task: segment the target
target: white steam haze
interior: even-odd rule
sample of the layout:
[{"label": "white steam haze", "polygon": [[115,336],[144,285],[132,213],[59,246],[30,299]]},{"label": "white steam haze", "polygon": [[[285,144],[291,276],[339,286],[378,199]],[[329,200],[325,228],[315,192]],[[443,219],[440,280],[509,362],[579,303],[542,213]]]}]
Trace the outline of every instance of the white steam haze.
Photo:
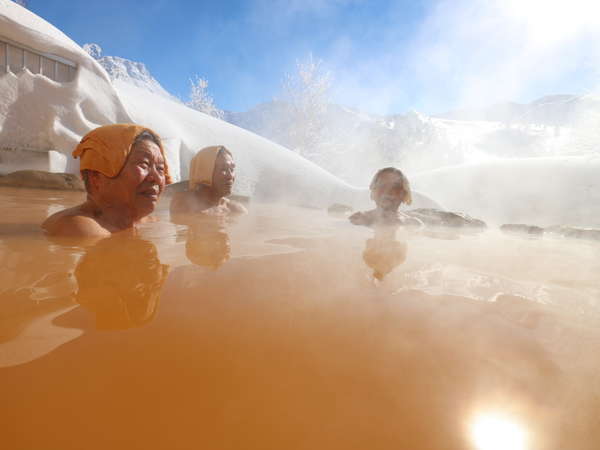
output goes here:
[{"label": "white steam haze", "polygon": [[[582,94],[592,91],[600,85],[600,3],[593,0],[562,1],[558,0],[442,0],[433,6],[414,35],[405,36],[401,28],[382,32],[379,41],[381,47],[373,50],[373,54],[360,60],[351,59],[353,42],[359,37],[341,38],[332,53],[322,58],[330,62],[337,80],[336,101],[371,112],[382,114],[402,113],[392,106],[398,98],[405,99],[408,109],[416,109],[431,115],[445,110],[488,105],[498,102],[513,101],[530,101],[547,94]],[[568,81],[575,72],[579,81],[585,73],[585,85],[569,85]],[[399,5],[396,14],[401,17],[403,5]]]},{"label": "white steam haze", "polygon": [[[365,186],[377,168],[396,164],[408,173],[415,186],[450,209],[465,211],[493,222],[520,221],[547,226],[556,223],[600,225],[599,186],[593,174],[600,168],[600,47],[600,2],[586,0],[562,1],[523,0],[493,1],[442,0],[430,7],[415,30],[405,30],[401,26],[377,29],[376,46],[359,58],[361,38],[372,39],[372,29],[363,37],[342,31],[329,50],[316,55],[323,60],[323,76],[332,75],[329,109],[316,120],[323,133],[316,140],[313,136],[304,147],[296,140],[302,122],[282,104],[261,107],[229,119],[298,152],[351,183]],[[332,15],[340,4],[361,2],[315,1],[291,7],[273,27],[276,31],[288,25],[297,14]],[[407,5],[399,1],[389,14],[400,24]],[[257,2],[260,15],[263,2]]]}]

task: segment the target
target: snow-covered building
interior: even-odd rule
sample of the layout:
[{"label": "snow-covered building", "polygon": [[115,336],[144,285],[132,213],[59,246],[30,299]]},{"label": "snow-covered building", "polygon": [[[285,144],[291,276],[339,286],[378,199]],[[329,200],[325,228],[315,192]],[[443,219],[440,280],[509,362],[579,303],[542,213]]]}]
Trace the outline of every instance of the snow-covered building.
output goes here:
[{"label": "snow-covered building", "polygon": [[73,81],[78,66],[73,62],[55,55],[49,54],[32,49],[0,37],[0,72],[17,74],[26,69],[33,74],[40,74],[56,82],[68,82]]}]

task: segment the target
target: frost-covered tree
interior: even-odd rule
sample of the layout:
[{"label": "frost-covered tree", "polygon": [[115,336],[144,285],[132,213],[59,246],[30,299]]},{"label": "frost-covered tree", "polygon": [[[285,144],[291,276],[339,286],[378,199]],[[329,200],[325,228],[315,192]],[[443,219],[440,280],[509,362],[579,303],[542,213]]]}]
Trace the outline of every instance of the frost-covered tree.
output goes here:
[{"label": "frost-covered tree", "polygon": [[317,148],[325,138],[327,109],[330,102],[330,93],[332,82],[332,76],[330,72],[324,69],[322,61],[314,58],[310,53],[305,60],[296,62],[296,71],[292,74],[287,74],[282,82],[283,100],[289,103],[291,111],[288,141],[293,149],[307,158],[314,159]]},{"label": "frost-covered tree", "polygon": [[220,119],[224,119],[224,112],[215,106],[213,98],[209,94],[207,89],[208,87],[208,81],[196,75],[194,79],[190,79],[190,94],[189,96],[190,100],[185,104],[191,108]]}]

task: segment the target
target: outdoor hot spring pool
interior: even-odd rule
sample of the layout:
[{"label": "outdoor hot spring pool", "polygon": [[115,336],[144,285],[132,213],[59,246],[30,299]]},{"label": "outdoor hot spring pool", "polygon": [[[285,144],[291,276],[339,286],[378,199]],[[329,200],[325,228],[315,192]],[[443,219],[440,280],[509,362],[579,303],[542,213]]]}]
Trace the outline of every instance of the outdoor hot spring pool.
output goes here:
[{"label": "outdoor hot spring pool", "polygon": [[600,244],[592,241],[511,236],[492,230],[461,234],[448,230],[375,233],[319,210],[250,203],[250,214],[230,224],[212,219],[183,224],[170,222],[167,201],[162,202],[155,222],[144,225],[137,234],[123,233],[101,241],[49,240],[38,226],[47,215],[81,201],[82,193],[4,188],[0,190],[0,351],[1,447],[7,449],[416,449],[597,449],[600,441]]}]

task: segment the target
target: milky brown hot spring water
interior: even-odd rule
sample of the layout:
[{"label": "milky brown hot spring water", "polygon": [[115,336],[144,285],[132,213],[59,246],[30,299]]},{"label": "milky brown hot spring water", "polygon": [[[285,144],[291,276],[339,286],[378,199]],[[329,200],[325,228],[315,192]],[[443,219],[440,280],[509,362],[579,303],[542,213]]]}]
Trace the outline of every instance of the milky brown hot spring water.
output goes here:
[{"label": "milky brown hot spring water", "polygon": [[52,212],[79,202],[83,193],[1,188],[0,247],[0,447],[8,449],[393,449],[596,449],[600,440],[600,281],[600,246],[597,242],[547,237],[529,239],[493,231],[458,234],[450,230],[374,232],[318,210],[252,203],[250,214],[231,224],[215,221],[171,223],[165,201],[156,213],[157,221],[143,225],[136,234],[123,233],[101,241],[50,240],[39,228],[39,223]]}]

